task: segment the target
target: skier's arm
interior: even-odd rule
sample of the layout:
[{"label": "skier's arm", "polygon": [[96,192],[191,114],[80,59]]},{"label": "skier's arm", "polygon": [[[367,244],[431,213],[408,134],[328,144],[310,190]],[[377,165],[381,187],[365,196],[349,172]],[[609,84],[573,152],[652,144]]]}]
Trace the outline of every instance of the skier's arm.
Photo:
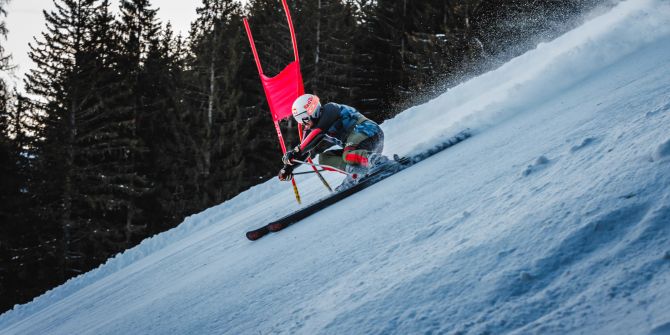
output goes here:
[{"label": "skier's arm", "polygon": [[310,132],[300,145],[300,152],[308,152],[313,149],[322,141],[325,136],[324,130],[317,128]]},{"label": "skier's arm", "polygon": [[305,138],[300,145],[300,152],[308,152],[314,149],[324,138],[328,129],[339,119],[340,110],[339,106],[333,103],[329,103],[323,106],[322,114],[314,128]]}]

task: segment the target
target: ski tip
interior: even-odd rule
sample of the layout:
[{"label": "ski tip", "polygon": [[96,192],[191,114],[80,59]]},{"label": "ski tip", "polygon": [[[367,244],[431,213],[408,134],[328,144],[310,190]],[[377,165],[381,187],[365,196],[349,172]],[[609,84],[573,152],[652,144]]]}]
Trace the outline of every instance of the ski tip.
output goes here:
[{"label": "ski tip", "polygon": [[258,230],[250,231],[246,233],[246,236],[250,241],[254,241],[259,239],[266,235],[269,231],[266,229],[260,229]]}]

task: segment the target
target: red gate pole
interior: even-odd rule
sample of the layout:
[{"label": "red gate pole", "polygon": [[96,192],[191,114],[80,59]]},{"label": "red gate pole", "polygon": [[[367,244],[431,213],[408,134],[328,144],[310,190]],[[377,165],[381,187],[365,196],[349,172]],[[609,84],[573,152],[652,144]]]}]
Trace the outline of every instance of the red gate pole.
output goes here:
[{"label": "red gate pole", "polygon": [[[262,66],[260,62],[255,44],[248,22],[246,18],[243,18],[243,20],[247,34],[252,50],[259,74],[262,80],[263,73]],[[283,154],[287,153],[286,152],[286,148],[282,133],[279,124],[277,120],[273,118],[275,127]],[[297,185],[295,179],[291,179],[296,201],[301,205],[301,199]],[[269,95],[265,86],[266,85],[262,85],[267,99],[269,98]]]}]

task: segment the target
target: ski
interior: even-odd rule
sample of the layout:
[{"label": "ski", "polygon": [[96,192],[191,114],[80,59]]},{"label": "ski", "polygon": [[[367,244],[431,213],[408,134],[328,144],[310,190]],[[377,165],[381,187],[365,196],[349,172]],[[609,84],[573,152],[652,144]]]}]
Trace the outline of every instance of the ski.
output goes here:
[{"label": "ski", "polygon": [[246,236],[249,240],[254,241],[259,239],[272,232],[277,232],[337,202],[397,173],[450,147],[472,136],[470,130],[465,130],[426,151],[406,157],[399,157],[395,154],[393,160],[368,173],[364,176],[355,184],[343,190],[337,192],[325,198],[295,212],[267,224],[257,229],[246,232]]}]

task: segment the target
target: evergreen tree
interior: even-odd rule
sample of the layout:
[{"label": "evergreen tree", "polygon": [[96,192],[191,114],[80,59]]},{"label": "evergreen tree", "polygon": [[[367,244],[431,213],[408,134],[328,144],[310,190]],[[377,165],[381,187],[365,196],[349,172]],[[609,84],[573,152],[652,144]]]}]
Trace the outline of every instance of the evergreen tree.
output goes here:
[{"label": "evergreen tree", "polygon": [[61,265],[58,244],[56,238],[59,232],[52,226],[46,225],[41,218],[38,205],[34,200],[36,194],[32,188],[32,171],[35,160],[33,154],[34,139],[29,135],[33,133],[30,100],[15,92],[9,101],[6,122],[11,134],[9,141],[0,146],[0,157],[3,177],[0,181],[0,242],[0,310],[4,310],[18,303],[25,303],[45,290],[60,283],[61,279],[57,274],[58,267]]},{"label": "evergreen tree", "polygon": [[[7,71],[11,68],[9,63],[11,55],[5,53],[4,41],[0,46],[0,71]],[[6,10],[7,6],[11,0],[0,0],[0,17],[4,18],[8,15]],[[3,18],[0,22],[0,38],[6,39],[8,31],[5,20]],[[2,87],[6,92],[6,83],[2,82]]]},{"label": "evergreen tree", "polygon": [[169,24],[160,34],[160,38],[149,41],[147,56],[144,61],[140,80],[144,89],[142,118],[138,130],[149,151],[142,161],[141,172],[147,175],[153,189],[142,198],[141,208],[151,215],[145,219],[151,226],[151,232],[160,232],[173,227],[182,220],[185,215],[191,214],[203,208],[198,193],[201,185],[198,178],[197,160],[199,147],[196,142],[196,136],[192,133],[191,114],[187,102],[188,93],[190,89],[185,73],[185,49],[180,37],[175,38]]},{"label": "evergreen tree", "polygon": [[375,11],[375,0],[356,0],[351,5],[356,8],[354,14],[355,29],[351,37],[351,45],[353,48],[353,53],[352,62],[349,67],[353,105],[357,108],[370,114],[367,114],[378,121],[383,120],[389,116],[390,109],[385,99],[388,92],[379,86],[384,84],[382,78],[377,77],[380,70],[376,62],[381,55],[377,53],[377,51],[371,43],[374,43],[372,36],[374,24],[373,16]]},{"label": "evergreen tree", "polygon": [[[280,1],[270,0],[252,0],[247,3],[247,11],[250,18],[250,25],[258,49],[259,55],[265,74],[269,76],[273,76],[277,74],[288,64],[294,60],[294,57],[291,38],[283,9]],[[291,11],[296,12],[296,8],[291,1],[288,3]],[[246,45],[246,49],[250,48]]]},{"label": "evergreen tree", "polygon": [[[58,283],[58,279],[50,275],[58,263],[55,257],[54,231],[44,228],[35,210],[34,195],[30,188],[31,172],[34,159],[32,155],[33,141],[29,135],[36,130],[30,119],[30,102],[17,92],[9,90],[8,83],[0,80],[0,172],[1,176],[0,181],[0,311],[4,311],[17,303],[22,303],[43,292],[44,287],[52,287]],[[11,56],[5,53],[4,42],[7,32],[4,19],[0,23],[0,71],[4,74],[1,78],[7,78],[12,67],[9,62]],[[7,14],[5,10],[8,1],[0,0],[0,17]]]},{"label": "evergreen tree", "polygon": [[87,270],[103,261],[112,253],[123,248],[118,244],[126,242],[126,232],[118,228],[118,224],[128,217],[129,207],[126,195],[134,190],[133,175],[128,168],[132,143],[127,134],[130,121],[116,104],[119,97],[114,80],[115,52],[114,36],[108,0],[55,0],[56,10],[45,14],[47,31],[31,48],[30,56],[38,66],[27,75],[26,87],[28,92],[41,97],[34,103],[41,111],[41,119],[35,120],[43,126],[38,135],[42,139],[37,148],[39,174],[34,188],[41,201],[43,220],[58,225],[61,231],[62,279]]},{"label": "evergreen tree", "polygon": [[[198,10],[199,17],[191,28],[191,44],[190,75],[195,89],[189,100],[193,110],[194,134],[198,134],[201,154],[202,177],[203,204],[209,205],[227,199],[273,175],[269,168],[280,156],[279,146],[274,138],[275,134],[253,60],[243,28],[240,6],[234,1],[212,1],[206,0]],[[250,6],[257,6],[276,11],[277,3],[270,7],[267,0],[264,4],[251,2]],[[272,63],[280,70],[279,62],[273,57],[262,57],[270,61],[269,68],[273,68]],[[255,16],[251,28],[256,31]],[[264,69],[269,69],[264,62]],[[280,65],[285,66],[289,60]]]},{"label": "evergreen tree", "polygon": [[[3,228],[12,224],[15,214],[16,207],[12,205],[19,194],[20,184],[19,158],[20,152],[16,145],[17,141],[13,139],[11,133],[15,133],[17,130],[12,123],[17,114],[12,112],[9,107],[10,103],[10,98],[5,92],[1,92],[0,101],[0,172],[2,176],[0,183],[0,222],[3,222]],[[3,240],[10,235],[1,234],[2,242],[9,243]]]},{"label": "evergreen tree", "polygon": [[[241,106],[239,100],[241,94],[237,77],[240,65],[239,53],[240,39],[240,7],[236,2],[227,0],[221,1],[203,0],[202,6],[197,9],[198,17],[191,27],[191,51],[193,56],[190,61],[191,75],[198,94],[191,96],[190,100],[195,112],[193,116],[194,130],[198,137],[200,158],[197,160],[199,168],[198,172],[200,183],[203,187],[199,196],[203,204],[223,200],[222,194],[235,186],[222,184],[231,180],[230,176],[242,155],[235,157],[229,154],[235,142],[241,140],[236,135]],[[228,156],[228,162],[219,160],[222,155]],[[210,181],[216,180],[216,186],[208,187]],[[228,179],[220,174],[229,174]]]},{"label": "evergreen tree", "polygon": [[160,108],[166,106],[164,101],[174,96],[173,92],[166,92],[164,87],[172,82],[161,83],[164,71],[159,65],[164,57],[160,48],[161,38],[161,26],[156,16],[157,11],[148,0],[122,0],[120,7],[120,20],[119,25],[121,50],[118,70],[121,75],[119,80],[127,90],[125,105],[129,122],[127,135],[130,139],[129,158],[130,162],[128,171],[132,171],[134,192],[128,194],[129,209],[125,224],[127,243],[135,244],[147,233],[161,230],[156,226],[163,226],[161,212],[150,212],[155,209],[154,200],[158,186],[153,170],[155,153],[151,150],[164,139],[152,136],[151,130],[155,127]]},{"label": "evergreen tree", "polygon": [[408,60],[408,34],[414,27],[410,18],[420,4],[414,1],[405,0],[399,1],[379,0],[375,2],[359,1],[359,5],[363,11],[362,29],[363,33],[359,42],[358,54],[369,55],[369,59],[364,65],[369,69],[365,72],[368,82],[365,86],[366,90],[359,92],[366,95],[363,101],[369,102],[369,108],[383,120],[395,114],[399,106],[409,93],[409,78],[407,74]]},{"label": "evergreen tree", "polygon": [[325,101],[338,101],[344,103],[353,104],[352,75],[351,67],[356,60],[353,39],[356,28],[355,6],[351,1],[345,2],[338,0],[319,0],[302,3],[294,19],[298,29],[296,33],[300,37],[299,44],[301,51],[301,61],[306,91],[317,94]]},{"label": "evergreen tree", "polygon": [[[2,177],[0,180],[0,223],[0,258],[0,297],[4,297],[8,297],[7,301],[3,298],[0,302],[0,310],[4,310],[11,303],[11,299],[15,297],[10,287],[11,285],[8,280],[11,275],[11,256],[9,244],[11,239],[15,235],[13,231],[15,215],[14,212],[16,209],[12,201],[16,197],[19,187],[16,183],[18,179],[17,162],[17,157],[12,147],[12,141],[9,134],[10,113],[8,109],[9,99],[5,81],[0,78],[0,173]],[[6,74],[7,60],[4,50],[4,38],[6,38],[7,30],[3,19],[0,23],[0,38],[3,40],[0,44],[0,71]],[[0,0],[0,18],[6,16],[6,1]]]},{"label": "evergreen tree", "polygon": [[410,90],[416,98],[408,102],[413,105],[442,92],[445,88],[462,79],[479,61],[482,55],[482,44],[474,34],[472,22],[472,18],[482,1],[478,0],[462,0],[440,1],[434,0],[424,2],[416,15],[423,24],[416,26],[416,30],[409,33],[408,38],[408,61],[410,65],[407,70],[410,81]]}]

